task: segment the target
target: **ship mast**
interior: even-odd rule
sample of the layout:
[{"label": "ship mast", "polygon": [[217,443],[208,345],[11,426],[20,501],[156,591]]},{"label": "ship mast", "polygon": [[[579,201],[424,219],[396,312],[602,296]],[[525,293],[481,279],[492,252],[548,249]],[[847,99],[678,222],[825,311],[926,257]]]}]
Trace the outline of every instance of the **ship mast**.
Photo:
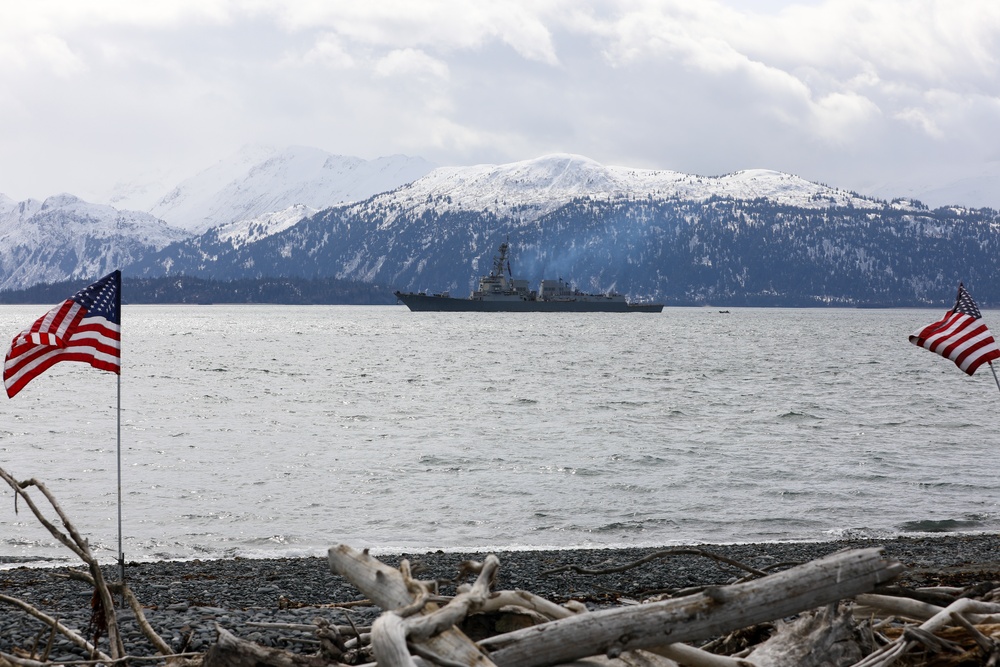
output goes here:
[{"label": "ship mast", "polygon": [[492,277],[500,278],[503,276],[505,263],[507,260],[508,242],[504,241],[499,247],[499,256],[494,258],[494,263],[492,273]]}]

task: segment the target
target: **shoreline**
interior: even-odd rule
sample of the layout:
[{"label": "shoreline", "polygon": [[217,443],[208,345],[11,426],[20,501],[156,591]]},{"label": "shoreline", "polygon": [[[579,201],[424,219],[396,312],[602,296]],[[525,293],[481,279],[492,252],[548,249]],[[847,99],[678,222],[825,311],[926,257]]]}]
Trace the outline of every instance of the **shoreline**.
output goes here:
[{"label": "shoreline", "polygon": [[[350,543],[352,547],[366,550],[375,557],[390,557],[408,554],[517,554],[573,552],[625,552],[687,548],[724,549],[747,547],[762,550],[770,548],[820,547],[842,544],[904,544],[928,541],[971,540],[995,538],[1000,541],[1000,532],[985,530],[965,532],[929,532],[900,534],[884,537],[869,537],[865,536],[830,538],[781,539],[770,541],[686,542],[672,544],[631,544],[563,546],[553,545],[507,545],[443,547],[430,546],[408,547],[398,545],[378,546]],[[127,565],[147,565],[161,563],[206,563],[231,560],[248,561],[283,561],[326,557],[324,548],[321,553],[262,554],[209,557],[190,556],[133,560],[126,559]],[[63,567],[76,567],[80,562],[66,549],[62,549],[62,556],[55,558],[0,554],[0,572],[20,568],[49,569]],[[116,560],[101,565],[118,565]]]},{"label": "shoreline", "polygon": [[[970,586],[985,581],[1000,581],[1000,534],[950,534],[933,537],[903,537],[886,540],[860,539],[813,542],[572,549],[558,550],[459,552],[429,551],[375,555],[382,562],[395,568],[406,557],[418,579],[440,579],[442,595],[454,595],[454,579],[463,560],[481,560],[490,552],[501,560],[494,590],[524,589],[558,603],[573,599],[598,609],[661,592],[671,592],[701,586],[731,584],[748,573],[739,567],[695,553],[665,554],[672,550],[711,553],[754,569],[779,570],[845,549],[883,547],[887,557],[900,561],[907,568],[895,583],[910,586]],[[216,622],[236,635],[271,647],[283,642],[282,633],[267,630],[261,623],[309,624],[318,616],[343,624],[347,617],[360,626],[372,622],[382,611],[372,605],[348,582],[330,571],[326,557],[311,556],[294,558],[244,558],[126,563],[126,579],[154,627],[178,649],[204,651],[214,640]],[[73,626],[87,627],[92,591],[83,583],[56,578],[61,568],[23,566],[0,571],[0,594],[21,599]],[[22,612],[0,602],[0,651],[8,651],[38,635],[41,625]],[[621,570],[599,574],[581,574],[565,567]],[[109,580],[119,579],[116,564],[103,567]],[[636,567],[622,568],[644,558],[652,559]],[[123,626],[129,627],[130,612],[123,611]],[[144,643],[136,631],[134,641]]]},{"label": "shoreline", "polygon": [[[884,540],[866,538],[815,542],[794,542],[670,545],[661,547],[581,548],[522,550],[444,551],[415,551],[386,554],[371,548],[372,555],[393,568],[404,558],[421,571],[420,578],[451,579],[463,560],[481,560],[491,552],[501,560],[495,589],[519,588],[535,592],[547,588],[577,593],[615,583],[622,594],[639,595],[645,586],[721,585],[742,574],[741,569],[696,554],[667,555],[613,577],[566,572],[547,574],[550,570],[569,565],[592,569],[621,566],[671,550],[694,550],[718,555],[757,569],[808,561],[845,549],[880,547],[906,567],[902,579],[963,572],[991,574],[1000,581],[1000,533],[985,533],[893,538]],[[208,586],[219,591],[204,590],[213,606],[266,607],[276,603],[275,592],[289,599],[297,595],[303,604],[329,604],[339,602],[338,596],[356,597],[350,584],[330,571],[325,556],[170,560],[126,563],[126,579],[142,604],[161,607],[178,604],[195,595],[179,581],[225,582],[225,586]],[[55,594],[58,589],[84,586],[56,578],[63,568],[81,568],[83,563],[70,560],[61,565],[14,564],[0,571],[0,588],[7,596],[48,600],[56,608],[64,597]],[[109,582],[119,579],[118,563],[102,564]],[[259,581],[275,581],[285,585],[252,586]],[[296,586],[291,574],[302,577],[303,586]],[[215,597],[225,601],[225,605],[215,605]]]}]

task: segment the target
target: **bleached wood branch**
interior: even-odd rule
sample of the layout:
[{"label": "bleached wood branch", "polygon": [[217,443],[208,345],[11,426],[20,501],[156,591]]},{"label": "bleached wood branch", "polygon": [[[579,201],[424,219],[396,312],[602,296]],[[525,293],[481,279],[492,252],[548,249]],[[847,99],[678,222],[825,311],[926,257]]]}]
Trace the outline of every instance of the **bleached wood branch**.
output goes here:
[{"label": "bleached wood branch", "polygon": [[[932,633],[953,622],[952,614],[960,614],[972,622],[991,622],[972,619],[989,619],[996,610],[998,605],[967,598],[962,598],[945,608],[941,609],[919,626],[918,630],[927,633]],[[888,644],[851,666],[853,667],[887,667],[915,646],[915,642],[910,640],[905,634]]]},{"label": "bleached wood branch", "polygon": [[315,656],[309,656],[292,653],[274,648],[267,648],[237,637],[220,626],[216,625],[218,637],[216,642],[205,655],[202,662],[202,667],[244,667],[251,665],[258,667],[314,667],[337,664]]},{"label": "bleached wood branch", "polygon": [[881,549],[862,549],[834,554],[754,581],[725,587],[711,587],[699,594],[639,606],[604,610],[572,617],[486,639],[479,643],[488,650],[497,667],[536,667],[559,664],[587,655],[617,655],[626,650],[697,640],[726,633],[739,628],[784,617],[869,591],[897,576],[904,568],[897,562],[883,559]]},{"label": "bleached wood branch", "polygon": [[507,606],[515,606],[531,610],[551,619],[567,618],[578,613],[527,591],[519,590],[496,591],[482,606],[481,611],[486,612],[496,611]]},{"label": "bleached wood branch", "polygon": [[755,667],[755,663],[743,659],[714,654],[683,643],[676,643],[647,649],[645,650],[673,660],[687,667]]},{"label": "bleached wood branch", "polygon": [[[874,594],[861,594],[856,597],[856,616],[866,615],[870,608],[875,609],[885,614],[905,617],[921,621],[937,617],[944,611],[951,608],[955,603],[947,607],[943,607],[907,598]],[[962,612],[969,621],[976,624],[993,623],[1000,623],[1000,603],[994,603],[961,598],[955,602],[969,601],[962,603],[963,608],[968,608],[967,612]],[[949,619],[943,618],[946,624]]]},{"label": "bleached wood branch", "polygon": [[[12,488],[16,495],[24,500],[36,518],[50,533],[53,537],[72,551],[87,565],[95,584],[95,589],[101,601],[112,659],[122,658],[125,654],[124,647],[118,629],[114,603],[100,567],[90,550],[88,542],[78,532],[55,498],[41,482],[33,478],[19,483],[4,469],[0,467],[0,477]],[[68,535],[59,529],[45,517],[25,489],[33,485],[47,500],[66,528]]]},{"label": "bleached wood branch", "polygon": [[494,555],[489,555],[484,562],[482,569],[476,581],[470,589],[457,595],[443,607],[432,613],[408,620],[407,624],[408,636],[412,639],[426,639],[439,633],[452,626],[458,625],[470,612],[478,610],[490,595],[490,582],[494,579],[496,571],[499,566],[499,561]]},{"label": "bleached wood branch", "polygon": [[[496,592],[482,607],[481,612],[495,611],[505,607],[522,607],[543,615],[551,619],[568,618],[579,613],[523,590]],[[670,644],[648,649],[652,653],[672,660],[690,667],[752,667],[751,663],[744,660],[718,655],[684,644]]]},{"label": "bleached wood branch", "polygon": [[[413,581],[406,581],[400,572],[382,563],[364,551],[359,551],[347,545],[337,545],[328,550],[328,560],[331,570],[347,579],[379,607],[387,611],[400,609],[412,604],[415,596],[411,589]],[[452,660],[469,667],[496,667],[464,633],[454,627],[449,627],[439,634],[419,641],[434,655],[447,656]],[[428,616],[439,608],[435,602],[427,602],[417,613]],[[397,630],[394,619],[383,629],[391,633]],[[376,622],[372,630],[372,641],[375,646]],[[382,659],[376,647],[376,653],[381,664]]]},{"label": "bleached wood branch", "polygon": [[54,629],[89,654],[96,654],[101,660],[112,660],[109,656],[100,651],[77,632],[61,623],[55,618],[48,615],[29,604],[16,598],[0,594],[0,601],[19,608]]}]

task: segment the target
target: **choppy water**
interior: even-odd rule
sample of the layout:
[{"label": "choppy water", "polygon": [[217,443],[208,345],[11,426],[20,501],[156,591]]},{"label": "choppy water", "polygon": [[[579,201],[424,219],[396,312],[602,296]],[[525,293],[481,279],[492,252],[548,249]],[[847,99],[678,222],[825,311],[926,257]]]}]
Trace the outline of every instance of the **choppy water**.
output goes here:
[{"label": "choppy water", "polygon": [[[663,314],[412,314],[403,307],[126,306],[123,317],[122,466],[124,552],[128,560],[319,555],[337,541],[380,550],[610,546],[823,539],[933,531],[995,531],[1000,529],[1000,478],[997,457],[1000,394],[987,367],[969,379],[950,362],[907,343],[906,334],[940,317],[938,310],[667,309]],[[13,400],[1,399],[0,465],[19,480],[34,477],[45,483],[104,560],[117,558],[116,377],[78,364],[63,363],[37,379]],[[70,555],[47,534],[5,485],[0,497],[0,560],[66,558]],[[0,331],[12,336],[44,312],[46,306],[0,306]],[[995,332],[1000,328],[1000,313],[983,314]]]}]

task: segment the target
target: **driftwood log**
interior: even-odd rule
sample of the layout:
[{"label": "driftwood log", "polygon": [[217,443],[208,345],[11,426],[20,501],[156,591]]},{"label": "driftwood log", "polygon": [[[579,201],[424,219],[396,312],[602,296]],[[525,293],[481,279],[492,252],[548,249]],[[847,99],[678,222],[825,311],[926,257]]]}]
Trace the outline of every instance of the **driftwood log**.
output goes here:
[{"label": "driftwood log", "polygon": [[864,549],[836,554],[750,582],[723,587],[711,587],[702,593],[645,605],[599,611],[496,637],[483,643],[498,666],[517,665],[524,667],[554,665],[586,655],[614,654],[627,649],[657,647],[667,644],[705,639],[758,623],[786,617],[868,591],[898,575],[903,569],[898,562],[883,560],[880,549]]},{"label": "driftwood log", "polygon": [[[331,568],[351,581],[376,604],[386,611],[373,628],[373,643],[377,635],[385,635],[374,651],[381,667],[414,666],[406,651],[408,639],[418,653],[424,650],[455,665],[510,667],[539,667],[565,664],[595,656],[614,658],[634,649],[659,649],[669,651],[672,644],[709,638],[757,623],[782,618],[868,592],[898,575],[903,569],[899,563],[884,559],[878,548],[842,552],[750,582],[723,587],[710,587],[702,593],[665,601],[569,616],[547,623],[485,639],[476,645],[453,626],[440,635],[426,634],[426,628],[440,626],[439,620],[408,623],[407,617],[416,614],[443,619],[438,606],[428,606],[429,591],[407,576],[408,564],[404,562],[399,573],[367,554],[339,544],[327,552]],[[462,613],[481,608],[489,598],[487,587],[489,572],[497,566],[487,560],[477,581],[461,603]]]}]

